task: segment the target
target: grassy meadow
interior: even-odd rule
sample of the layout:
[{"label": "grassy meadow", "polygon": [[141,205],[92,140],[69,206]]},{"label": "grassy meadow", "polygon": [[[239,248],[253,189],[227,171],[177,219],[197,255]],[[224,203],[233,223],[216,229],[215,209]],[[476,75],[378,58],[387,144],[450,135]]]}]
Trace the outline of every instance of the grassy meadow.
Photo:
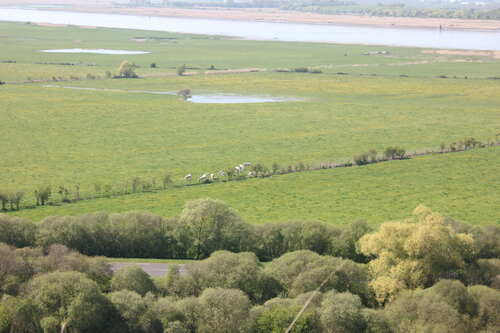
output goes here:
[{"label": "grassy meadow", "polygon": [[58,206],[21,210],[16,215],[38,221],[50,215],[78,215],[93,211],[124,212],[136,210],[148,211],[165,216],[174,216],[180,213],[186,201],[206,197],[223,200],[238,211],[245,221],[252,223],[278,222],[292,220],[318,220],[339,225],[345,225],[361,218],[373,225],[386,221],[407,218],[418,204],[423,204],[441,213],[470,224],[483,225],[500,223],[498,211],[500,204],[500,146],[473,151],[421,157],[410,160],[396,161],[359,167],[323,170],[275,176],[268,178],[186,187],[154,193],[138,194],[92,200]]},{"label": "grassy meadow", "polygon": [[[76,76],[80,81],[7,84],[0,86],[2,101],[0,108],[0,189],[26,191],[26,201],[33,205],[33,189],[40,185],[63,186],[73,189],[79,184],[82,194],[93,193],[95,184],[118,187],[135,177],[158,182],[166,172],[179,184],[186,173],[196,176],[206,172],[216,172],[246,161],[270,165],[275,162],[284,167],[302,162],[313,166],[326,161],[346,161],[356,154],[373,148],[379,151],[390,145],[399,145],[410,151],[436,150],[442,142],[449,143],[471,136],[486,142],[500,132],[500,80],[485,79],[500,75],[500,61],[488,57],[424,54],[421,49],[368,46],[250,41],[201,36],[127,30],[42,26],[27,24],[0,23],[0,81],[16,82]],[[207,196],[222,199],[237,209],[246,220],[257,223],[295,219],[317,219],[342,225],[360,217],[375,223],[406,216],[419,202],[469,223],[498,223],[498,147],[479,151],[426,157],[408,161],[385,163],[362,168],[318,171],[248,181],[179,188],[158,193],[130,195],[116,198],[91,200],[63,206],[24,210],[14,213],[37,220],[52,214],[78,214],[98,210],[113,212],[145,210],[168,216],[177,214],[186,200]],[[187,88],[195,93],[232,93],[289,97],[300,100],[280,103],[236,104],[197,104],[186,102],[177,96],[152,94],[147,92],[175,92]],[[150,51],[142,55],[53,54],[38,51],[58,48],[103,48]],[[218,69],[262,68],[265,72],[216,75],[175,76],[175,67],[185,63],[191,72],[205,72],[212,64]],[[123,59],[135,63],[140,79],[103,79],[106,71],[115,72]],[[273,69],[307,67],[321,69],[324,74],[276,73]],[[390,54],[362,55],[374,50],[387,50]],[[95,80],[85,79],[88,74],[101,77]],[[63,87],[92,88],[97,90],[68,89]],[[155,62],[160,68],[149,68]]]}]

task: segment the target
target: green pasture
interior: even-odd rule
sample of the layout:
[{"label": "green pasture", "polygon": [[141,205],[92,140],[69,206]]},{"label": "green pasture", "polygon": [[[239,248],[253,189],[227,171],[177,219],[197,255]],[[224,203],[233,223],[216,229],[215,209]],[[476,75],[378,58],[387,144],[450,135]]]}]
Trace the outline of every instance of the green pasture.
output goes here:
[{"label": "green pasture", "polygon": [[356,154],[373,148],[379,151],[390,145],[399,145],[409,150],[438,149],[441,142],[450,143],[471,135],[484,141],[494,137],[500,126],[500,82],[481,80],[440,80],[436,79],[361,77],[280,73],[253,73],[234,75],[155,78],[131,80],[100,80],[71,83],[71,86],[151,91],[174,91],[190,87],[194,92],[221,92],[288,96],[303,99],[295,102],[220,105],[188,103],[176,96],[117,91],[93,91],[46,87],[40,84],[2,86],[2,101],[0,131],[7,140],[1,147],[0,179],[3,188],[25,190],[30,196],[36,185],[64,186],[71,189],[79,183],[82,194],[94,191],[94,184],[120,186],[134,177],[158,181],[167,171],[178,184],[186,173],[192,173],[195,178],[205,172],[217,172],[247,161],[271,166],[275,162],[284,167],[302,162],[313,165],[328,161],[344,161]]},{"label": "green pasture", "polygon": [[[298,218],[319,219],[336,223],[347,223],[358,217],[370,219],[375,223],[405,215],[426,196],[422,189],[415,191],[419,198],[390,211],[376,211],[379,202],[368,197],[360,203],[355,197],[342,199],[340,210],[331,209],[329,198],[300,207],[297,202],[309,197],[308,192],[298,196],[311,173],[288,175],[274,179],[181,188],[184,175],[192,172],[194,179],[206,172],[217,172],[247,161],[269,166],[277,162],[283,169],[301,162],[313,166],[326,162],[343,162],[364,151],[398,145],[410,151],[438,150],[440,143],[452,143],[471,136],[482,141],[492,140],[500,131],[500,81],[486,78],[500,75],[500,62],[487,57],[447,56],[422,53],[423,49],[370,46],[233,40],[227,38],[128,30],[37,26],[32,24],[0,23],[0,81],[57,80],[49,82],[22,83],[1,85],[0,126],[0,190],[25,192],[24,205],[34,205],[33,190],[40,185],[52,185],[54,201],[60,201],[59,186],[68,188],[74,198],[77,185],[82,196],[95,195],[95,185],[119,191],[135,177],[159,185],[166,172],[172,176],[176,188],[159,194],[136,195],[19,212],[23,216],[38,219],[49,214],[84,213],[83,206],[90,210],[149,210],[169,216],[177,213],[187,199],[212,195],[208,189],[224,189],[224,193],[240,191],[238,196],[213,194],[238,208],[251,223]],[[231,93],[288,97],[296,100],[280,103],[234,104],[192,104],[174,95],[151,94],[147,92],[176,92],[187,87],[194,93]],[[146,55],[53,54],[39,50],[61,48],[102,48],[149,51]],[[498,222],[496,209],[476,211],[464,208],[457,209],[456,217],[474,223]],[[297,199],[284,201],[256,194],[251,186],[276,181],[284,195],[297,195]],[[106,70],[115,73],[123,59],[135,63],[140,79],[104,79]],[[361,170],[383,170],[408,163],[430,163],[419,160],[337,171],[347,180]],[[265,72],[216,75],[203,75],[211,65],[218,69],[262,68]],[[304,67],[321,69],[323,74],[277,73],[274,69]],[[438,210],[455,215],[451,201],[439,196],[438,203],[423,201]],[[185,63],[196,76],[175,76],[175,67]],[[449,166],[449,173],[467,168],[468,159],[459,159]],[[163,195],[176,200],[160,207],[154,199]],[[495,166],[484,161],[479,168],[487,175]],[[466,177],[453,178],[451,186],[463,187]],[[384,50],[389,54],[364,55],[368,52]],[[484,192],[470,192],[472,198],[481,198]],[[136,199],[139,204],[114,204]],[[313,174],[328,177],[330,170]],[[74,76],[81,80],[57,82]],[[464,190],[449,194],[461,198]],[[322,185],[322,180],[311,180],[311,184]],[[481,156],[496,157],[493,151]],[[87,80],[87,73],[98,78]],[[149,68],[155,62],[160,68]]]},{"label": "green pasture", "polygon": [[173,216],[180,213],[186,201],[206,197],[223,200],[236,210],[247,222],[256,223],[275,222],[291,220],[319,220],[343,226],[357,219],[364,219],[373,225],[390,220],[397,220],[407,217],[418,204],[423,204],[441,213],[467,223],[482,225],[499,223],[500,191],[500,146],[472,151],[421,157],[410,160],[396,161],[360,167],[333,169],[276,176],[269,178],[186,187],[154,193],[130,195],[106,199],[93,200],[59,206],[23,210],[14,214],[37,221],[52,215],[77,215],[89,212],[102,211],[110,212],[148,211],[165,216]]},{"label": "green pasture", "polygon": [[[422,53],[423,49],[376,46],[236,40],[219,37],[119,29],[38,26],[33,24],[7,23],[0,22],[0,61],[16,61],[16,64],[0,63],[0,81],[22,81],[28,79],[50,79],[54,76],[68,78],[72,75],[84,77],[89,73],[96,76],[103,76],[106,71],[115,71],[121,61],[128,60],[140,66],[138,72],[143,75],[159,75],[172,74],[174,68],[182,64],[204,71],[213,65],[217,69],[252,68],[261,68],[268,69],[305,67],[318,68],[327,73],[343,72],[357,74],[390,76],[409,75],[423,77],[434,77],[441,75],[475,78],[482,78],[500,76],[500,62],[489,57],[467,56],[447,56]],[[118,49],[147,51],[152,53],[141,55],[109,55],[41,53],[46,49],[66,49],[69,48]],[[388,51],[388,54],[363,55],[374,51]],[[155,63],[160,67],[155,69],[149,68],[151,63]],[[36,68],[28,68],[28,64],[37,64]],[[67,62],[74,65],[60,65]]]}]

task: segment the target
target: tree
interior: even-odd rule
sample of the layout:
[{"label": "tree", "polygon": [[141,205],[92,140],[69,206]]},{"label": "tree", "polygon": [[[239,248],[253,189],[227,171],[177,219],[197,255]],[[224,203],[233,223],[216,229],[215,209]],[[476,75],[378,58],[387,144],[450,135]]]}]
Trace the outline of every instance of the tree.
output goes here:
[{"label": "tree", "polygon": [[108,297],[120,314],[123,319],[125,320],[130,332],[149,332],[147,333],[157,332],[162,333],[163,331],[161,322],[156,317],[151,309],[153,304],[147,301],[147,297],[144,298],[135,292],[126,290],[119,291],[108,294]]},{"label": "tree", "polygon": [[473,320],[474,329],[481,332],[496,332],[498,329],[500,321],[500,291],[484,286],[479,285],[475,286],[468,287],[468,292],[477,305],[477,312]]},{"label": "tree", "polygon": [[349,291],[360,296],[367,304],[371,304],[371,294],[368,287],[369,277],[368,271],[365,265],[355,263],[351,261],[327,256],[322,256],[310,251],[296,251],[284,255],[265,267],[267,274],[278,281],[283,287],[287,294],[293,296],[312,291],[319,287],[326,280],[320,291],[328,291],[334,289],[342,292]]},{"label": "tree", "polygon": [[80,332],[94,332],[99,331],[120,332],[122,328],[120,322],[118,314],[106,297],[101,294],[97,284],[88,278],[84,274],[77,272],[54,272],[48,274],[37,276],[31,281],[27,290],[27,297],[31,298],[41,313],[43,318],[50,317],[51,326],[53,326],[54,320],[57,320],[61,332],[67,332],[70,328]]},{"label": "tree", "polygon": [[384,313],[393,332],[397,333],[416,332],[427,332],[460,333],[470,332],[467,320],[440,295],[435,292],[427,290],[419,290],[415,291],[406,291],[401,293],[393,302],[386,306]]},{"label": "tree", "polygon": [[187,253],[190,258],[201,259],[207,257],[213,252],[217,250],[228,250],[234,252],[239,252],[249,247],[249,227],[241,219],[234,210],[229,207],[222,201],[209,199],[201,199],[188,202],[179,217],[179,224],[177,232],[177,237],[187,250]]},{"label": "tree", "polygon": [[178,66],[176,70],[176,72],[178,76],[182,76],[185,72],[186,70],[186,66],[187,65],[183,64],[179,66]]},{"label": "tree", "polygon": [[201,315],[198,332],[203,333],[210,333],[214,332],[221,333],[247,332],[249,329],[249,324],[248,320],[250,311],[250,302],[248,298],[241,290],[234,289],[210,288],[205,290],[199,298],[199,302],[201,306]]},{"label": "tree", "polygon": [[262,302],[270,298],[275,297],[280,290],[276,282],[271,281],[270,277],[266,276],[262,270],[261,265],[255,254],[246,252],[237,254],[226,251],[218,251],[213,253],[208,259],[186,266],[186,270],[180,279],[191,279],[198,282],[200,291],[207,288],[215,288],[238,289],[246,293],[253,302]]},{"label": "tree", "polygon": [[419,206],[415,211],[413,219],[403,222],[392,222],[382,224],[377,232],[363,236],[359,241],[361,252],[368,256],[372,255],[377,258],[369,262],[369,268],[375,279],[370,283],[376,294],[377,301],[382,304],[393,299],[396,294],[402,290],[429,287],[441,278],[464,278],[467,264],[473,259],[474,240],[470,234],[458,233],[445,224],[445,219],[440,215],[423,206]]},{"label": "tree", "polygon": [[163,187],[165,189],[173,183],[171,175],[169,173],[165,173],[162,179]]},{"label": "tree", "polygon": [[122,268],[116,272],[111,280],[111,287],[113,291],[126,290],[134,291],[140,295],[144,295],[155,290],[154,284],[150,277],[143,269],[135,265]]},{"label": "tree", "polygon": [[37,229],[37,225],[30,221],[17,217],[4,214],[0,214],[0,242],[2,242],[19,248],[34,245]]},{"label": "tree", "polygon": [[49,186],[40,186],[34,192],[36,200],[36,204],[37,206],[41,205],[43,206],[49,200],[52,193],[51,187]]},{"label": "tree", "polygon": [[402,148],[398,146],[390,146],[385,149],[384,154],[387,159],[402,159],[404,158],[406,153],[405,149]]},{"label": "tree", "polygon": [[340,293],[335,291],[331,291],[324,295],[321,307],[320,319],[325,333],[362,332],[365,328],[366,324],[364,321],[362,310],[362,304],[359,297],[348,292]]},{"label": "tree", "polygon": [[136,78],[138,77],[134,69],[136,66],[133,64],[127,61],[123,61],[120,65],[118,71],[119,73],[119,77],[124,78]]}]

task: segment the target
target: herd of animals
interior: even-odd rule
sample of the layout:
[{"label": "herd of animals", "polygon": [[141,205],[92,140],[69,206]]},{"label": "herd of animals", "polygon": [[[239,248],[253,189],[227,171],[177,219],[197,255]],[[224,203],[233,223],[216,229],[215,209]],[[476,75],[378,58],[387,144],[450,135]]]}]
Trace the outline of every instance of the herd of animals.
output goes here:
[{"label": "herd of animals", "polygon": [[[230,171],[226,171],[222,170],[217,173],[205,173],[198,178],[198,182],[201,183],[208,183],[216,181],[219,177],[226,177]],[[232,169],[229,170],[233,171],[236,175],[242,175],[246,168],[251,167],[252,164],[249,162],[245,162],[236,166]],[[192,174],[188,174],[184,176],[184,180],[188,182],[192,182],[193,177]],[[249,172],[248,172],[246,176],[249,177],[253,177],[255,172],[251,171]]]}]

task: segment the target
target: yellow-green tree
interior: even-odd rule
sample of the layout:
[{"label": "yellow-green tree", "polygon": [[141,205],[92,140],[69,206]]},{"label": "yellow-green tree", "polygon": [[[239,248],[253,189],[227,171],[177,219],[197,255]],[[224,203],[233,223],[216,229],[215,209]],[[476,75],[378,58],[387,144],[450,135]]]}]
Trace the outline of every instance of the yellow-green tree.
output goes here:
[{"label": "yellow-green tree", "polygon": [[467,264],[474,258],[474,240],[470,234],[458,233],[445,223],[444,217],[423,206],[419,206],[415,209],[413,217],[402,222],[392,222],[382,224],[378,232],[363,236],[359,241],[360,249],[363,254],[376,257],[368,265],[373,278],[370,284],[374,291],[378,302],[382,304],[392,300],[396,294],[403,290],[429,287],[440,278],[450,278],[459,279],[463,277]]}]

